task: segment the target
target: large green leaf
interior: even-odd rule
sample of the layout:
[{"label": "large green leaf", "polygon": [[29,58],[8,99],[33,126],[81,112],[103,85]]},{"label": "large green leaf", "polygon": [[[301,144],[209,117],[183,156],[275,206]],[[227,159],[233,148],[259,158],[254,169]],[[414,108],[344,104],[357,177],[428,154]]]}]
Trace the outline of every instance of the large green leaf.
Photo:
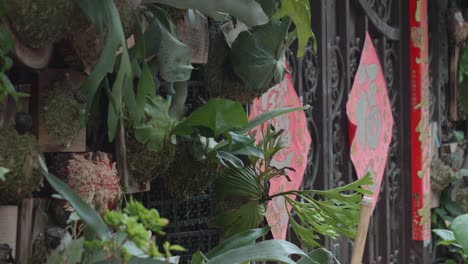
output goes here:
[{"label": "large green leaf", "polygon": [[259,92],[263,92],[270,88],[275,83],[282,81],[286,72],[285,63],[285,42],[290,24],[289,19],[283,19],[283,21],[275,20],[263,26],[258,27],[254,32],[247,31],[240,33],[233,43],[230,56],[233,68],[237,76],[244,82],[246,90]]},{"label": "large green leaf", "polygon": [[150,121],[143,125],[135,127],[135,137],[140,143],[145,144],[148,149],[156,152],[160,150],[168,137],[173,126],[174,122],[169,115],[169,102],[158,95],[153,98],[149,98],[145,107],[145,112],[151,119]]},{"label": "large green leaf", "polygon": [[148,97],[153,98],[156,92],[156,87],[155,87],[152,75],[147,64],[143,63],[141,74],[138,84],[138,89],[136,97],[136,106],[135,111],[136,111],[133,125],[139,124],[143,119],[145,110],[145,106],[148,99]]},{"label": "large green leaf", "polygon": [[88,204],[81,200],[74,190],[70,189],[70,187],[62,181],[55,176],[51,174],[46,171],[43,171],[44,176],[48,181],[53,189],[59,193],[63,198],[69,202],[71,206],[75,209],[84,223],[86,223],[89,228],[102,240],[107,240],[111,238],[111,234],[110,230],[96,211],[91,208]]},{"label": "large green leaf", "polygon": [[279,19],[288,16],[292,19],[296,27],[299,44],[297,55],[299,57],[303,57],[309,39],[313,37],[313,34],[311,26],[311,13],[309,0],[282,0],[281,6],[277,13],[273,17],[273,19]]},{"label": "large green leaf", "polygon": [[93,23],[94,26],[102,33],[105,26],[107,29],[107,39],[101,55],[97,64],[93,71],[83,83],[82,87],[88,91],[88,98],[84,121],[87,121],[88,116],[92,106],[94,97],[107,74],[113,72],[116,60],[116,52],[120,46],[122,51],[121,57],[117,66],[117,77],[113,84],[111,97],[114,104],[109,104],[108,113],[108,134],[109,140],[113,140],[117,132],[117,127],[122,116],[121,114],[122,102],[125,101],[126,106],[130,113],[135,113],[136,104],[135,95],[133,89],[133,77],[132,66],[128,52],[126,40],[118,11],[113,0],[104,0],[100,1],[86,0],[75,0],[75,2]]},{"label": "large green leaf", "polygon": [[437,243],[439,245],[451,245],[456,243],[456,240],[454,234],[451,230],[443,229],[433,229],[432,232],[433,232],[442,240]]},{"label": "large green leaf", "polygon": [[307,105],[304,105],[306,106],[298,107],[290,107],[274,109],[267,112],[261,114],[250,120],[247,126],[238,132],[239,134],[243,134],[247,133],[251,130],[264,123],[278,116],[292,112],[306,110],[311,106]]},{"label": "large green leaf", "polygon": [[467,253],[468,255],[468,214],[464,214],[459,216],[455,218],[450,226],[450,228],[452,231],[457,242],[463,249],[466,255]]},{"label": "large green leaf", "polygon": [[304,257],[300,259],[297,263],[298,264],[323,264],[338,263],[338,261],[336,260],[331,252],[323,248],[319,248],[308,253],[308,257]]},{"label": "large green leaf", "polygon": [[219,245],[213,249],[206,253],[205,258],[213,258],[223,254],[231,250],[242,247],[254,244],[257,239],[265,235],[269,232],[270,228],[269,226],[264,226],[266,227],[253,229],[240,233],[224,241]]},{"label": "large green leaf", "polygon": [[234,264],[243,263],[251,261],[276,261],[280,263],[285,263],[292,264],[297,263],[289,257],[295,255],[306,257],[308,257],[302,250],[295,245],[289,242],[281,240],[267,240],[259,243],[231,250],[223,254],[217,256],[207,261],[206,264]]},{"label": "large green leaf", "polygon": [[244,128],[248,123],[247,115],[244,110],[241,103],[235,101],[224,99],[211,99],[204,105],[196,110],[186,119],[177,125],[173,130],[173,134],[178,135],[189,135],[193,133],[195,127],[202,127],[210,130],[209,134],[202,134],[203,136],[216,137],[224,133],[236,129]]},{"label": "large green leaf", "polygon": [[263,222],[266,210],[265,205],[261,204],[259,200],[254,200],[248,202],[241,206],[237,209],[233,209],[225,211],[215,216],[215,220],[214,221],[215,225],[222,229],[224,237],[231,237],[235,235],[251,229],[256,228]]},{"label": "large green leaf", "polygon": [[234,1],[230,0],[147,0],[142,3],[156,3],[163,4],[182,9],[192,9],[197,10],[216,19],[222,19],[225,13],[233,16],[248,26],[254,26],[266,24],[269,20],[267,16],[263,11],[261,6],[254,0],[238,0]]}]

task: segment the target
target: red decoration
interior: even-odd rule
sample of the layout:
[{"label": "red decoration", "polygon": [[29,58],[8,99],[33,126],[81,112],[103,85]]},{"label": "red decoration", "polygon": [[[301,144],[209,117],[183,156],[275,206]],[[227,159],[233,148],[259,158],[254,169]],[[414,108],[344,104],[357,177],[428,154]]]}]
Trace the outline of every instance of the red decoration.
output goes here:
[{"label": "red decoration", "polygon": [[354,82],[347,104],[347,113],[350,123],[351,149],[350,153],[352,161],[356,170],[358,178],[362,178],[369,172],[374,182],[373,186],[364,186],[373,192],[372,198],[372,209],[374,209],[379,196],[381,183],[387,160],[389,146],[392,138],[392,133],[394,121],[391,108],[384,76],[375,48],[368,33],[367,34],[359,67]]},{"label": "red decoration", "polygon": [[411,143],[412,155],[411,159],[412,167],[412,233],[413,240],[426,241],[431,240],[430,221],[430,200],[429,196],[430,188],[431,139],[431,135],[429,111],[429,58],[428,35],[427,0],[409,0],[410,13],[410,28],[411,32],[410,49],[410,61],[411,107],[410,111],[411,115]]},{"label": "red decoration", "polygon": [[[296,171],[288,170],[289,181],[284,177],[273,178],[270,182],[270,195],[281,192],[299,189],[307,166],[307,160],[310,148],[311,138],[309,133],[305,113],[300,111],[283,115],[273,119],[271,122],[276,129],[284,129],[283,138],[285,148],[276,155],[272,163],[276,168],[289,167],[293,167]],[[284,81],[272,88],[260,98],[255,100],[251,110],[250,119],[260,114],[274,109],[286,107],[298,107],[303,105],[297,94],[292,83],[291,76],[286,74]],[[285,202],[283,197],[275,197],[268,205],[266,213],[267,222],[272,226],[273,239],[286,239],[286,235],[288,228],[288,223],[289,219],[288,214],[291,210],[290,206],[286,207]],[[258,140],[262,133],[256,133],[257,139]]]}]

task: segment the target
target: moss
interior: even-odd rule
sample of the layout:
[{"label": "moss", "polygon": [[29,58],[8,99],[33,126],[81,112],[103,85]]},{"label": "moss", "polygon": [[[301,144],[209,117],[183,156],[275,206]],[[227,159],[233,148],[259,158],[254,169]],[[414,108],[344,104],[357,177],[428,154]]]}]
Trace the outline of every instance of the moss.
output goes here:
[{"label": "moss", "polygon": [[16,35],[23,44],[32,48],[40,48],[51,44],[59,40],[64,36],[66,31],[69,27],[74,15],[76,8],[74,1],[70,0],[11,0],[4,3],[5,10],[14,31]]},{"label": "moss", "polygon": [[80,118],[84,108],[74,97],[70,81],[67,77],[65,77],[53,83],[50,91],[48,92],[45,104],[43,110],[43,116],[47,131],[51,137],[64,147],[68,147],[75,136],[80,129]]},{"label": "moss", "polygon": [[250,102],[257,97],[261,96],[262,92],[251,92],[246,90],[243,82],[235,73],[231,65],[230,58],[229,60],[230,49],[225,39],[224,35],[217,24],[211,22],[210,27],[210,40],[208,60],[207,64],[203,68],[203,78],[206,83],[210,97],[218,97],[230,99],[246,103]]},{"label": "moss", "polygon": [[432,191],[437,192],[439,192],[445,189],[449,184],[451,180],[453,173],[454,173],[452,169],[446,163],[439,159],[434,159],[431,163],[431,187]]},{"label": "moss", "polygon": [[145,184],[149,181],[157,177],[166,173],[175,156],[175,145],[167,141],[165,143],[160,151],[156,152],[148,150],[144,145],[139,142],[128,132],[126,136],[127,160],[127,167],[131,175],[137,179],[141,184]]},{"label": "moss", "polygon": [[204,193],[209,188],[220,169],[219,163],[209,160],[196,161],[192,154],[192,142],[188,140],[179,140],[176,146],[175,158],[166,174],[164,174],[164,184],[168,191],[178,199],[184,200],[196,194]]},{"label": "moss", "polygon": [[[98,31],[93,26],[90,20],[82,13],[78,13],[75,20],[72,24],[68,33],[70,39],[74,50],[86,67],[93,69],[99,60],[101,54],[108,34],[104,31],[104,36],[100,36]],[[126,0],[114,0],[120,16],[126,38],[129,37],[134,32],[137,22],[134,16],[134,11],[133,9]]]},{"label": "moss", "polygon": [[10,127],[6,128],[0,128],[0,166],[7,168],[11,171],[5,175],[6,181],[0,181],[0,204],[4,205],[9,204],[17,204],[23,199],[31,196],[34,191],[39,188],[42,182],[42,176],[38,168],[39,146],[35,137],[30,134],[19,135],[13,128]]}]

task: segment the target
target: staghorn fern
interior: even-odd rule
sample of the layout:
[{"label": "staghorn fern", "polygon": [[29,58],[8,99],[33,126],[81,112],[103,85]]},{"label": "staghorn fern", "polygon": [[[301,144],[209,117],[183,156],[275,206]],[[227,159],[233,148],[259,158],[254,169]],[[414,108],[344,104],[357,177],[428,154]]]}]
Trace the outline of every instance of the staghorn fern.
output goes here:
[{"label": "staghorn fern", "polygon": [[[221,175],[217,178],[214,185],[215,197],[217,201],[217,210],[222,212],[215,216],[215,224],[223,230],[225,237],[229,237],[252,228],[258,227],[263,221],[268,203],[274,198],[282,197],[287,205],[291,206],[295,215],[290,214],[289,219],[293,229],[303,244],[308,247],[318,247],[319,234],[335,239],[340,235],[351,237],[355,236],[357,224],[359,219],[360,205],[363,195],[371,193],[360,186],[373,184],[370,175],[344,186],[327,190],[295,190],[269,195],[270,180],[275,177],[286,176],[287,170],[293,168],[276,168],[271,165],[271,161],[277,152],[281,150],[281,136],[283,131],[274,131],[270,128],[258,144],[259,148],[263,149],[264,155],[263,159],[253,158],[250,166],[239,168],[232,167],[225,169]],[[296,194],[297,199],[290,198]]]}]

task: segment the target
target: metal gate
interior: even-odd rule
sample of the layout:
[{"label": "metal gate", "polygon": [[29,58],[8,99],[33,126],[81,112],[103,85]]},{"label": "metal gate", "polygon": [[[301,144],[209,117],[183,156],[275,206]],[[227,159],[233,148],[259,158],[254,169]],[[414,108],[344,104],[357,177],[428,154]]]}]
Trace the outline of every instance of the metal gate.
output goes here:
[{"label": "metal gate", "polygon": [[[309,129],[312,135],[312,147],[303,188],[332,188],[355,180],[353,169],[349,156],[348,127],[346,113],[346,102],[359,62],[366,31],[370,33],[376,47],[384,73],[395,121],[386,172],[382,184],[380,197],[370,225],[364,263],[429,263],[429,245],[411,240],[411,189],[410,138],[409,41],[408,0],[311,0],[312,26],[318,41],[318,48],[315,52],[310,44],[304,59],[289,62],[294,66],[296,86],[304,102],[313,106],[308,112]],[[431,41],[431,49],[438,58],[432,62],[432,70],[438,73],[432,80],[433,105],[440,105],[433,112],[433,118],[440,121],[444,115],[444,90],[448,81],[447,76],[443,75],[444,59],[439,56],[445,55],[447,43],[442,40]],[[352,241],[346,238],[341,238],[336,241],[325,240],[325,245],[337,256],[341,263],[349,263],[352,247]],[[445,1],[429,1],[431,11],[431,31],[442,35],[445,30],[443,10]]]}]

